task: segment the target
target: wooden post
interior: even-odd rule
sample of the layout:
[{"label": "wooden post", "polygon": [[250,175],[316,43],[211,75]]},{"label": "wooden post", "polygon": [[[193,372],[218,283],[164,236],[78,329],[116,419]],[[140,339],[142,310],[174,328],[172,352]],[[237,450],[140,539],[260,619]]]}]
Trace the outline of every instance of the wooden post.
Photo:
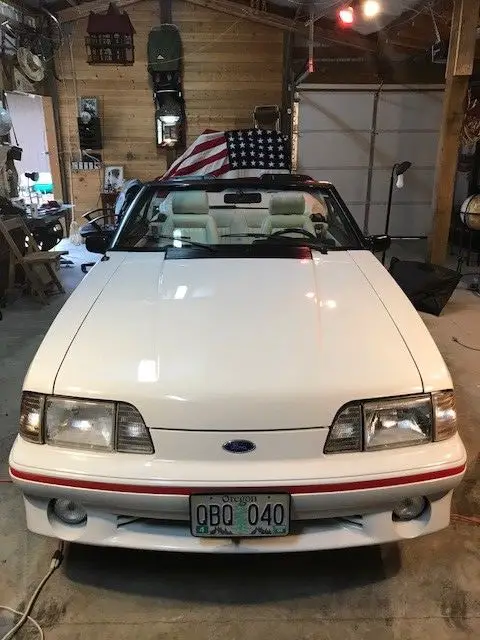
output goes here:
[{"label": "wooden post", "polygon": [[57,132],[54,114],[53,101],[50,96],[43,96],[42,98],[46,137],[50,170],[52,177],[52,181],[54,188],[54,198],[57,200],[64,200],[62,177],[59,158]]},{"label": "wooden post", "polygon": [[293,36],[291,32],[284,32],[283,37],[283,68],[282,91],[281,126],[281,130],[284,135],[287,135],[289,140],[291,140],[292,130],[293,87],[292,58],[292,44]]},{"label": "wooden post", "polygon": [[445,261],[447,255],[456,175],[467,91],[470,77],[472,73],[475,53],[476,35],[480,5],[480,0],[455,0],[452,19],[443,110],[443,114],[437,158],[433,208],[433,223],[429,241],[429,260],[434,263],[441,264]]},{"label": "wooden post", "polygon": [[162,24],[167,24],[172,22],[172,0],[159,0],[160,16],[160,20]]},{"label": "wooden post", "polygon": [[[172,0],[159,0],[160,24],[172,24]],[[175,148],[166,148],[166,165],[167,169],[171,166],[176,159],[177,156],[177,152]]]}]

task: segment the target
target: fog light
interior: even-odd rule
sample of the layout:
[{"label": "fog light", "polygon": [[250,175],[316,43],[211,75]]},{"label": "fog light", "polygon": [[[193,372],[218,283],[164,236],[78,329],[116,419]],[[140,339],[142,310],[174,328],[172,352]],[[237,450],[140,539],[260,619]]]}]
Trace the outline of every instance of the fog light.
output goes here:
[{"label": "fog light", "polygon": [[393,511],[393,516],[395,520],[406,521],[412,520],[420,516],[424,511],[427,505],[427,500],[423,497],[408,497],[399,502],[395,507]]},{"label": "fog light", "polygon": [[54,514],[63,522],[70,525],[76,525],[85,522],[87,518],[87,514],[83,506],[68,499],[57,499],[52,502],[52,509]]}]

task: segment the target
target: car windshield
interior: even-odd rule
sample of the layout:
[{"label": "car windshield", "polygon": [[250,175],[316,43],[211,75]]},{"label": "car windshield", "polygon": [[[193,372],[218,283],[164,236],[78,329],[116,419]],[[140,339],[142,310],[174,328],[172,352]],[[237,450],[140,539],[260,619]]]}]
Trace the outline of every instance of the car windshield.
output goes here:
[{"label": "car windshield", "polygon": [[326,188],[288,189],[253,188],[245,186],[224,187],[219,184],[211,187],[200,185],[195,186],[150,185],[145,187],[133,203],[123,220],[112,246],[113,250],[144,251],[163,251],[169,247],[181,248],[202,247],[209,251],[224,245],[234,245],[278,243],[303,245],[324,251],[361,248],[362,244],[353,220],[332,191]]}]

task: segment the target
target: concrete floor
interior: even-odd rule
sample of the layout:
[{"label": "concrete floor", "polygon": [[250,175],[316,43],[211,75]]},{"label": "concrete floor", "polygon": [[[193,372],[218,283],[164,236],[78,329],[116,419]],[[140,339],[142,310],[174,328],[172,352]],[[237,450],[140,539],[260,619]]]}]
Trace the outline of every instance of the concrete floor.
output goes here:
[{"label": "concrete floor", "polygon": [[[47,640],[123,640],[131,637],[142,640],[263,640],[268,637],[277,640],[462,640],[480,638],[480,529],[476,525],[454,520],[448,530],[400,545],[289,556],[231,558],[161,554],[70,546],[64,563],[47,584],[38,601],[33,614],[44,627]],[[16,430],[21,383],[32,355],[66,297],[61,296],[44,308],[25,298],[6,308],[0,327],[0,545],[0,604],[20,608],[48,568],[56,542],[27,533],[20,495],[7,480],[7,456]],[[453,373],[457,389],[461,431],[469,453],[468,476],[455,495],[454,513],[479,516],[480,372],[480,353],[463,348],[452,341],[453,337],[480,348],[480,298],[464,290],[457,291],[441,318],[423,316]],[[78,264],[86,259],[82,248],[73,248],[76,267],[60,270],[67,289],[71,291],[82,277]],[[0,637],[9,627],[11,617],[0,611]],[[24,640],[37,638],[37,633],[28,625],[17,637]]]}]

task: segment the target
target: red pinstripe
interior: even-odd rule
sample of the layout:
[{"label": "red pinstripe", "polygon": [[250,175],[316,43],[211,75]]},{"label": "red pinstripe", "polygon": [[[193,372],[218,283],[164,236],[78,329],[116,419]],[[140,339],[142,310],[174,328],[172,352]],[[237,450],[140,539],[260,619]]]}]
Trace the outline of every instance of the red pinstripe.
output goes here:
[{"label": "red pinstripe", "polygon": [[381,488],[406,485],[456,476],[465,472],[466,464],[451,468],[399,477],[370,480],[293,486],[249,487],[190,487],[139,485],[81,480],[48,476],[26,472],[10,467],[10,474],[15,479],[56,486],[125,493],[160,495],[186,495],[205,493],[233,493],[237,492],[250,493],[270,491],[274,490],[279,493],[300,494],[319,494]]}]

